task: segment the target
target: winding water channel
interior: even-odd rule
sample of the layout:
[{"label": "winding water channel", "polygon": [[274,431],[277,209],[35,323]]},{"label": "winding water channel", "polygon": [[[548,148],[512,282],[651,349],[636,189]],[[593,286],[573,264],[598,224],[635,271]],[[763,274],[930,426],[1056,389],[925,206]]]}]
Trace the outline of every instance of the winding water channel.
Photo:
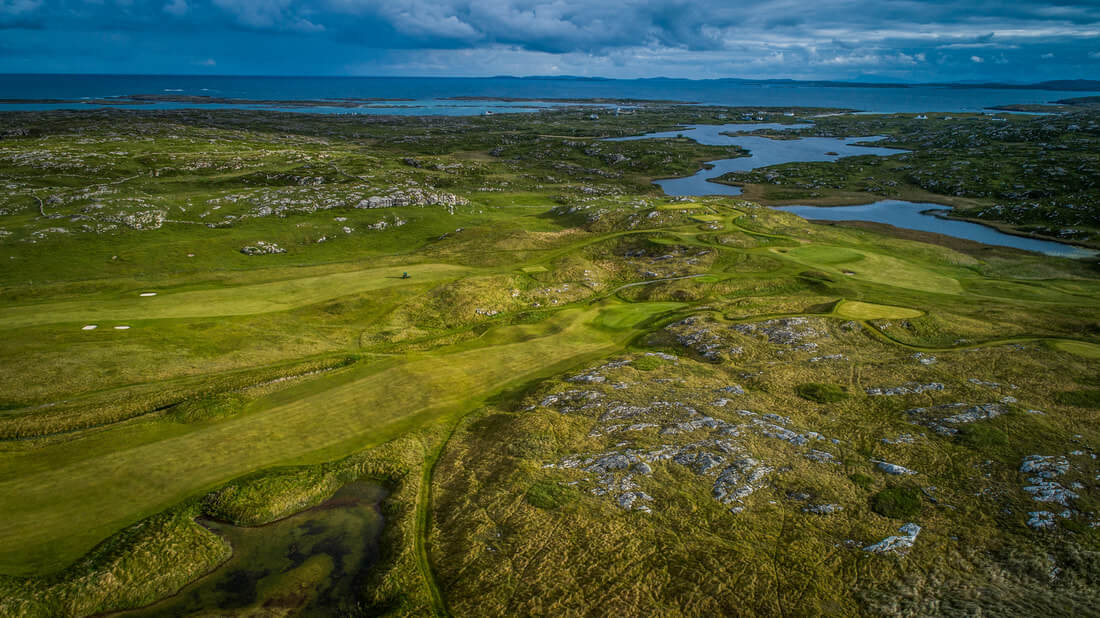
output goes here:
[{"label": "winding water channel", "polygon": [[[621,138],[613,138],[608,141],[624,141],[663,138],[686,137],[705,145],[724,146],[738,146],[749,151],[749,156],[709,161],[703,169],[692,176],[655,181],[670,196],[741,195],[741,188],[709,181],[730,172],[747,171],[779,164],[798,162],[833,161],[843,157],[863,155],[888,156],[898,154],[905,150],[867,145],[884,138],[880,136],[837,138],[814,137],[797,139],[777,139],[743,134],[750,131],[765,130],[781,131],[809,128],[811,124],[750,123],[752,124],[690,125],[678,130]],[[1095,255],[1095,251],[1068,244],[1007,234],[989,226],[944,218],[943,214],[950,211],[950,207],[936,204],[908,202],[896,200],[883,200],[871,204],[845,207],[787,206],[777,208],[809,219],[879,222],[902,228],[936,233],[998,246],[1004,246],[1056,256],[1079,258]]]}]

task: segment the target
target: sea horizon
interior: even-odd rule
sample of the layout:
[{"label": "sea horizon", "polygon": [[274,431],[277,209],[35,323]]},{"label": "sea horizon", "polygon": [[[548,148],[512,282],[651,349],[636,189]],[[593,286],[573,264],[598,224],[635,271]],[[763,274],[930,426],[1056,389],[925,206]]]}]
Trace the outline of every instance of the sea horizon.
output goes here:
[{"label": "sea horizon", "polygon": [[[317,113],[357,113],[414,115],[468,115],[533,111],[566,103],[573,104],[592,99],[670,102],[737,107],[813,107],[847,109],[874,113],[981,112],[995,106],[1043,104],[1100,92],[1100,82],[1072,82],[1078,85],[1097,84],[1096,90],[1067,89],[1057,90],[1021,85],[993,84],[883,84],[826,81],[659,78],[617,79],[570,76],[420,77],[180,75],[11,73],[0,74],[0,111],[34,111],[95,108],[168,109],[202,108],[263,109]],[[159,100],[127,103],[119,100],[132,95],[153,95],[234,99],[229,103]],[[285,101],[321,101],[362,99],[362,105],[296,107],[274,104]],[[1039,84],[1067,84],[1062,81]]]}]

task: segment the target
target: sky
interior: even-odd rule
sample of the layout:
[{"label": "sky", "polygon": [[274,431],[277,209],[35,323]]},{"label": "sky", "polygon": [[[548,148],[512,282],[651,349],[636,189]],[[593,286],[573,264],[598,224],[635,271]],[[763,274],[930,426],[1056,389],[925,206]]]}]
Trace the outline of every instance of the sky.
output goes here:
[{"label": "sky", "polygon": [[612,77],[755,78],[824,79],[891,82],[984,81],[1030,82],[1051,79],[1100,79],[1100,0],[1075,0],[1071,2],[963,0],[754,0],[387,0],[0,0],[0,73],[128,73],[151,74],[440,76],[567,75]]}]

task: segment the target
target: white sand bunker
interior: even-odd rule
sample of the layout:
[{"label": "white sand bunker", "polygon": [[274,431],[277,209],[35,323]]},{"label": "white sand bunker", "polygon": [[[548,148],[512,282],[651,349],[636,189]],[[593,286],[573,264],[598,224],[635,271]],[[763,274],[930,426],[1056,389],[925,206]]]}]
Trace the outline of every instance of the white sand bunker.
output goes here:
[{"label": "white sand bunker", "polygon": [[82,327],[82,330],[87,331],[95,330],[98,326],[94,324],[89,324],[91,325],[86,325]]},{"label": "white sand bunker", "polygon": [[155,296],[158,294],[155,292],[147,292],[139,294],[142,297],[150,297]]},{"label": "white sand bunker", "polygon": [[114,326],[114,329],[119,330],[125,330],[130,329],[130,326],[125,325],[122,325],[118,326]]}]

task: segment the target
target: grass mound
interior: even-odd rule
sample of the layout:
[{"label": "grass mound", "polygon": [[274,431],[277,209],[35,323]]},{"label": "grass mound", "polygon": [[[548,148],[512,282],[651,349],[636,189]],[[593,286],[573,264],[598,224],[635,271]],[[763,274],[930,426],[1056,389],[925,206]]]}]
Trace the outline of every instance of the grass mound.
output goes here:
[{"label": "grass mound", "polygon": [[526,493],[525,498],[528,503],[538,508],[545,509],[554,509],[573,501],[576,497],[576,491],[569,487],[550,481],[539,481],[532,485]]},{"label": "grass mound", "polygon": [[870,320],[877,319],[898,319],[915,318],[921,316],[923,312],[909,308],[845,300],[837,305],[836,310],[837,315],[849,318]]},{"label": "grass mound", "polygon": [[895,519],[911,519],[919,513],[921,504],[920,494],[916,488],[908,487],[892,487],[880,491],[871,497],[871,508],[876,514]]},{"label": "grass mound", "polygon": [[849,396],[846,387],[837,384],[817,383],[805,383],[796,387],[796,393],[804,399],[820,403],[832,403],[845,399]]}]

